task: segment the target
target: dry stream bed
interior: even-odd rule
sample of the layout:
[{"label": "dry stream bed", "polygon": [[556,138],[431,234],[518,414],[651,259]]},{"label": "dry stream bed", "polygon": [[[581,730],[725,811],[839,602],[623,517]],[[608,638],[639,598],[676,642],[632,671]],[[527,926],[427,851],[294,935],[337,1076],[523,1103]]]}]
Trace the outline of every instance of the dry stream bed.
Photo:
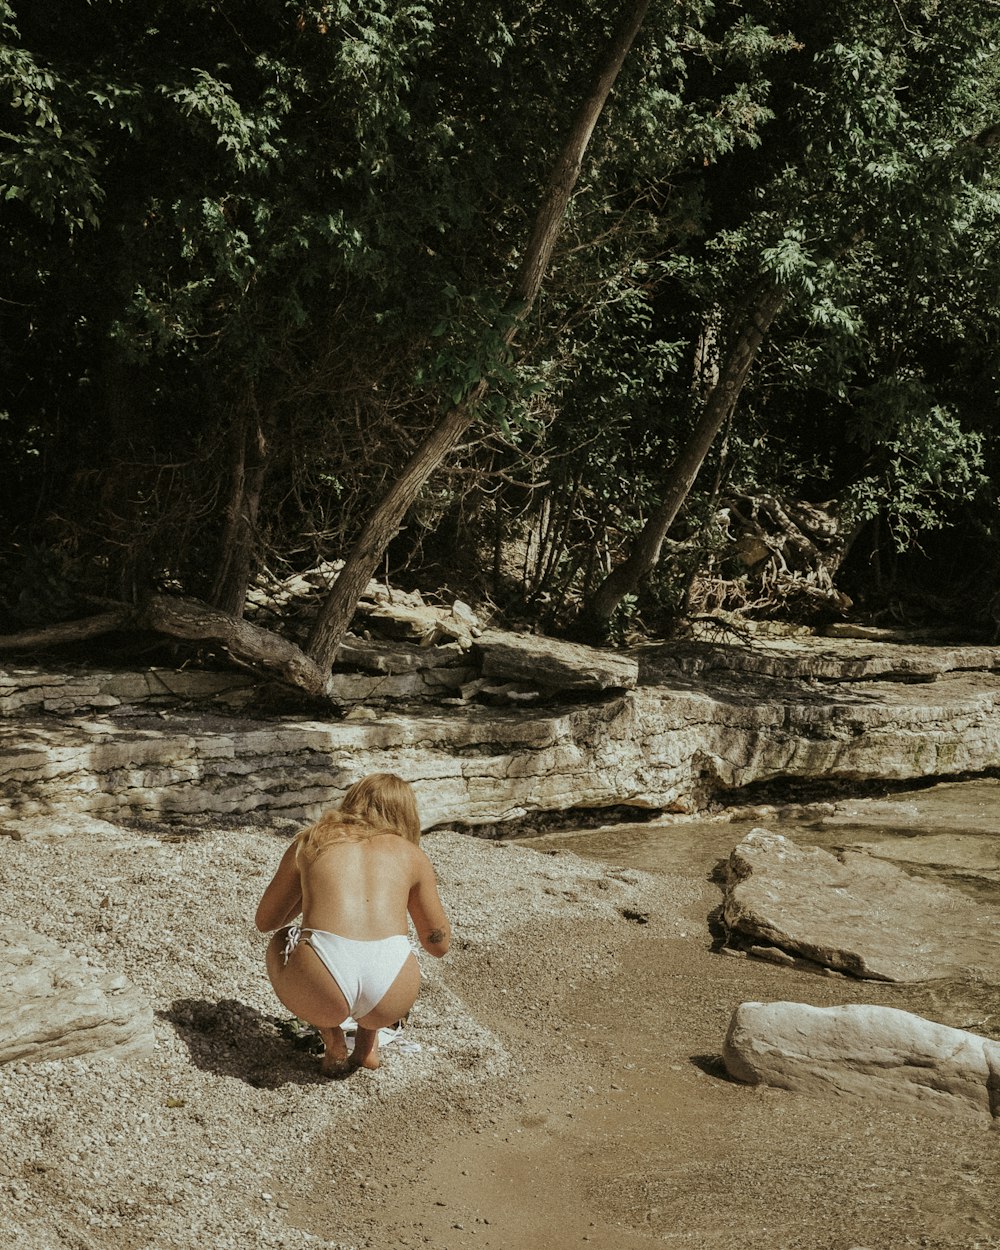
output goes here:
[{"label": "dry stream bed", "polygon": [[880,845],[920,872],[942,873],[972,892],[996,890],[995,781],[740,817],[562,833],[501,845],[444,831],[426,837],[459,938],[448,960],[432,966],[406,1035],[420,1050],[387,1050],[383,1069],[335,1084],[318,1078],[314,1057],[294,1044],[262,972],[262,941],[249,924],[256,900],[283,847],[287,830],[204,824],[184,830],[124,829],[83,840],[8,842],[0,869],[0,921],[30,924],[97,964],[121,970],[155,1008],[155,1046],[146,1056],[8,1064],[0,1069],[2,1213],[16,1250],[152,1250],[461,1247],[525,1250],[673,1246],[720,1250],[879,1250],[1000,1248],[995,1201],[1000,1134],[971,1121],[838,1098],[817,1099],[739,1085],[726,1077],[718,1057],[733,1008],[744,1000],[790,999],[820,1005],[860,1002],[897,1006],[997,1037],[996,984],[899,985],[853,981],[724,954],[712,919],[721,899],[712,871],[748,827],[761,824],[826,846]]}]

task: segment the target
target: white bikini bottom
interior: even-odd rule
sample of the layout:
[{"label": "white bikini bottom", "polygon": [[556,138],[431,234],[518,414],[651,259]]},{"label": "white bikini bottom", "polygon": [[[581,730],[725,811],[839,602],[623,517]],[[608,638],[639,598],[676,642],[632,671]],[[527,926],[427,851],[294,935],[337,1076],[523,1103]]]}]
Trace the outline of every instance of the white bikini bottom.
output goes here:
[{"label": "white bikini bottom", "polygon": [[409,938],[402,934],[374,940],[358,940],[346,938],[331,932],[292,925],[288,929],[283,953],[285,965],[300,941],[310,946],[316,953],[347,1000],[351,1015],[356,1020],[365,1016],[379,1003],[393,983],[411,952]]}]

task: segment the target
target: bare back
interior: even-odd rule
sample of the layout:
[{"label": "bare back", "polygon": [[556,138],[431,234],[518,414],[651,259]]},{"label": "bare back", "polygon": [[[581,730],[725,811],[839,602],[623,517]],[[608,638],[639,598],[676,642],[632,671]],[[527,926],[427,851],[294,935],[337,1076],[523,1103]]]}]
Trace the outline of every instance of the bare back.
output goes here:
[{"label": "bare back", "polygon": [[302,897],[303,923],[306,927],[330,931],[356,940],[373,940],[407,932],[407,913],[410,894],[419,878],[418,850],[394,833],[356,840],[333,841],[311,862],[299,863]]},{"label": "bare back", "polygon": [[265,932],[290,923],[301,911],[304,927],[328,931],[354,940],[373,940],[408,933],[407,914],[411,917],[423,949],[438,957],[446,953],[450,942],[450,927],[439,897],[432,865],[423,850],[391,832],[357,839],[333,838],[312,858],[298,855],[294,841],[286,850],[276,873],[265,891],[256,913],[256,927]]}]

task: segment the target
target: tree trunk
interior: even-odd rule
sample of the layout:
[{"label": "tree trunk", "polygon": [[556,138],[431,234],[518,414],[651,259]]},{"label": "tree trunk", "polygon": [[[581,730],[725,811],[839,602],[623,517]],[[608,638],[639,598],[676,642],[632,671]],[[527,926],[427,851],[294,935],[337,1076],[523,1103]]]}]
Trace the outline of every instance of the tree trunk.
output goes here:
[{"label": "tree trunk", "polygon": [[214,583],[209,599],[212,606],[237,618],[243,615],[249,582],[253,569],[253,557],[260,504],[266,475],[268,443],[266,422],[261,419],[252,390],[243,411],[235,420],[230,472],[230,488]]},{"label": "tree trunk", "polygon": [[0,651],[14,651],[18,650],[39,651],[83,641],[121,629],[131,627],[134,619],[134,611],[124,603],[121,608],[89,617],[0,636]]},{"label": "tree trunk", "polygon": [[329,694],[330,671],[321,672],[301,648],[281,636],[217,609],[213,609],[196,600],[161,595],[152,597],[135,619],[138,626],[171,636],[196,641],[212,640],[221,643],[237,661],[274,672],[291,685],[317,696]]},{"label": "tree trunk", "polygon": [[689,492],[719,430],[733,411],[758,350],[784,298],[784,290],[778,287],[767,287],[759,296],[740,328],[720,365],[718,379],[688,440],[667,474],[665,495],[636,538],[627,559],[615,567],[583,605],[573,629],[574,636],[596,640],[606,637],[611,617],[625,595],[636,592],[642,578],[655,568],[667,533]]},{"label": "tree trunk", "polygon": [[[488,381],[481,377],[459,403],[449,409],[420,445],[400,475],[372,513],[319,614],[308,643],[308,653],[321,673],[328,673],[354,613],[359,598],[425,482],[456,445],[477,416],[478,407],[488,388]],[[648,10],[650,0],[633,0],[627,6],[589,93],[579,108],[572,127],[552,173],[501,318],[491,330],[498,347],[510,345],[538,295],[591,135],[620,69]]]}]

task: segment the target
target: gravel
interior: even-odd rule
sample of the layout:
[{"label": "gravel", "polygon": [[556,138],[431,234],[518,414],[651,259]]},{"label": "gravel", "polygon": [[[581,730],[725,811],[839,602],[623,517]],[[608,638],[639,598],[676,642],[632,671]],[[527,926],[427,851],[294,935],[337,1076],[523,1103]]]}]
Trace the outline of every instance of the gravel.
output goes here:
[{"label": "gravel", "polygon": [[167,838],[119,828],[101,837],[3,843],[0,859],[0,921],[27,925],[88,960],[96,969],[124,973],[155,1009],[155,1049],[147,1056],[120,1059],[107,1055],[0,1067],[2,1212],[16,1250],[217,1250],[262,1248],[347,1250],[359,1243],[295,1226],[283,1196],[283,1178],[300,1173],[305,1159],[332,1139],[344,1143],[349,1163],[339,1174],[339,1185],[363,1192],[383,1170],[380,1151],[362,1131],[374,1114],[402,1120],[415,1101],[444,1115],[467,1114],[479,1124],[502,1112],[525,1064],[490,1025],[492,1010],[508,1010],[517,986],[530,983],[543,1000],[547,985],[592,968],[600,957],[611,976],[615,935],[634,928],[625,915],[665,914],[663,880],[582,860],[440,831],[424,837],[457,937],[446,961],[423,960],[424,984],[403,1036],[420,1050],[386,1047],[382,1069],[334,1083],[319,1076],[315,1054],[272,994],[262,963],[266,941],[251,925],[256,903],[286,844],[287,833],[251,827],[213,828]]},{"label": "gravel", "polygon": [[262,965],[266,939],[251,926],[257,901],[287,843],[289,828],[224,827],[205,821],[186,829],[102,827],[86,837],[0,843],[0,922],[26,925],[134,984],[154,1007],[155,1050],[138,1058],[89,1057],[0,1067],[0,1221],[12,1250],[306,1250],[580,1250],[648,1250],[652,1244],[704,1250],[1000,1250],[995,1201],[1000,1133],[960,1117],[938,1117],[879,1101],[804,1097],[730,1082],[718,1056],[733,1009],[742,1001],[875,1002],[935,1016],[930,990],[820,976],[756,959],[720,957],[708,919],[721,900],[710,873],[718,850],[708,841],[700,858],[677,850],[671,872],[654,876],[568,853],[435,831],[425,838],[456,933],[447,959],[424,961],[425,982],[403,1036],[420,1050],[386,1047],[381,1069],[330,1082],[319,1076],[317,1058],[270,990]]}]

